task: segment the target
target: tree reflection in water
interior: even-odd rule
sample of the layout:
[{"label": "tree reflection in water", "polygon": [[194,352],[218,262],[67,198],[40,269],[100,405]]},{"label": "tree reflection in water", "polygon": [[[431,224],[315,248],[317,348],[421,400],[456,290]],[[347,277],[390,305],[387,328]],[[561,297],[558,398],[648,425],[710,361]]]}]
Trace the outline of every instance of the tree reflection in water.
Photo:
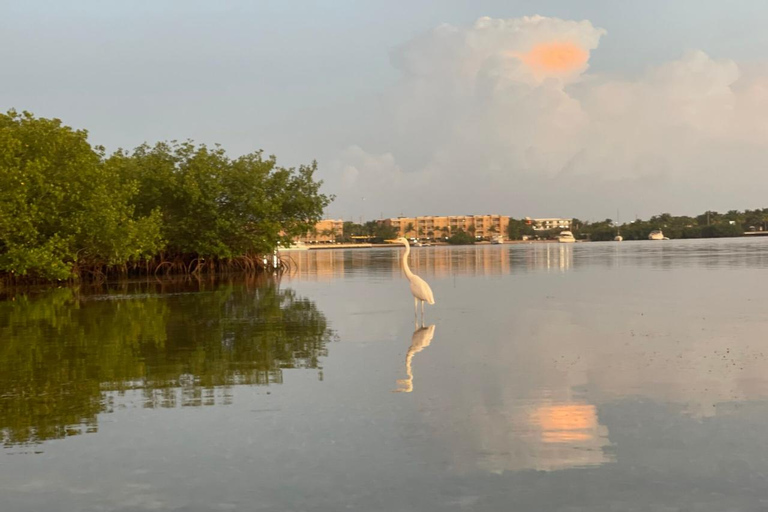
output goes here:
[{"label": "tree reflection in water", "polygon": [[4,445],[34,443],[97,430],[97,414],[112,410],[115,398],[130,391],[141,394],[144,407],[173,407],[179,405],[213,405],[223,394],[216,391],[236,385],[264,385],[283,382],[283,368],[315,368],[322,380],[321,357],[327,356],[327,344],[333,336],[324,316],[311,300],[297,296],[292,289],[281,289],[276,278],[260,277],[228,281],[127,283],[98,290],[59,288],[39,294],[5,295],[0,302],[0,434]]}]

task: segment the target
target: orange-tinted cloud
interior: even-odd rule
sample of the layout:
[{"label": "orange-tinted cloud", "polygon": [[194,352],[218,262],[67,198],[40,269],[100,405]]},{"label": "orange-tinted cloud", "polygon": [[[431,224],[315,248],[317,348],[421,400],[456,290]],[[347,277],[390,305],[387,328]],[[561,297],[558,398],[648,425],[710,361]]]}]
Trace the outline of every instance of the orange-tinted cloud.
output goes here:
[{"label": "orange-tinted cloud", "polygon": [[569,42],[563,42],[555,41],[535,45],[528,53],[517,56],[535,73],[540,76],[565,74],[583,68],[589,59],[589,52],[576,44]]}]

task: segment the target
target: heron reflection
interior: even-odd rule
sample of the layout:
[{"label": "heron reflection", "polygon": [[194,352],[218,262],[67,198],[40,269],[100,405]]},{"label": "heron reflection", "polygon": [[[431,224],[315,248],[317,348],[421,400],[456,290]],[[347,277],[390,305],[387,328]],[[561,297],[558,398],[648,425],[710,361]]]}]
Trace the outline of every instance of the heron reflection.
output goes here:
[{"label": "heron reflection", "polygon": [[421,351],[425,348],[429,346],[433,338],[435,330],[435,325],[423,326],[419,327],[416,323],[416,329],[412,336],[412,342],[406,354],[406,370],[407,378],[397,380],[398,388],[394,391],[408,393],[413,391],[413,381],[412,360],[415,354]]}]

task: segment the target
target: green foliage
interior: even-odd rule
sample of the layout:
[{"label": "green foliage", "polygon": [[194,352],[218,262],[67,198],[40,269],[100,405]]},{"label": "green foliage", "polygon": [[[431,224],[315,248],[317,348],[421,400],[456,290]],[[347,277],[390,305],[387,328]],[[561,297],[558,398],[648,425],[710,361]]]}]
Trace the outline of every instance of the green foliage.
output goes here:
[{"label": "green foliage", "polygon": [[142,145],[132,152],[119,151],[106,158],[103,149],[90,147],[86,131],[70,129],[56,119],[35,118],[32,114],[11,112],[0,114],[0,240],[0,276],[57,280],[115,269],[139,268],[140,262],[173,258],[187,262],[197,258],[219,260],[271,252],[279,242],[286,243],[313,227],[332,198],[318,192],[322,183],[315,180],[316,162],[296,169],[279,167],[274,157],[264,158],[260,151],[231,160],[219,146],[213,149],[190,142]]},{"label": "green foliage", "polygon": [[342,239],[346,242],[353,242],[352,236],[365,236],[371,242],[378,243],[382,243],[386,240],[397,238],[398,234],[397,230],[393,227],[380,224],[376,221],[367,221],[363,225],[348,221],[343,223],[343,235]]},{"label": "green foliage", "polygon": [[161,245],[158,214],[150,212],[146,215],[135,216],[131,200],[136,193],[136,182],[121,180],[114,167],[104,164],[102,149],[92,148],[87,141],[87,132],[71,130],[56,119],[39,119],[30,114],[11,111],[0,115],[0,199],[0,273],[51,279],[68,279],[77,265],[88,264],[116,265],[141,258],[158,250]]},{"label": "green foliage", "polygon": [[536,238],[542,240],[557,240],[560,233],[561,233],[562,229],[550,229],[548,230],[538,230],[534,231]]},{"label": "green foliage", "polygon": [[[650,232],[657,228],[649,222],[640,220],[633,221],[634,222],[622,225],[620,229],[622,237],[626,240],[647,240]],[[590,225],[586,223],[583,229],[588,231]]]},{"label": "green foliage", "polygon": [[744,232],[742,227],[737,225],[733,225],[729,223],[719,223],[701,227],[702,237],[708,238],[731,237],[741,236]]},{"label": "green foliage", "polygon": [[397,238],[399,232],[394,227],[381,224],[375,221],[369,221],[364,224],[364,230],[366,234],[372,237],[372,241],[376,243],[382,243],[386,240]]},{"label": "green foliage", "polygon": [[231,161],[221,147],[211,148],[187,142],[183,143],[160,143],[152,147],[145,145],[139,147],[131,154],[120,152],[109,159],[120,171],[125,180],[135,180],[139,185],[135,204],[138,213],[147,214],[158,208],[162,215],[162,232],[170,254],[192,255],[208,258],[230,258],[245,254],[261,254],[271,252],[279,241],[288,246],[292,239],[312,229],[332,199],[318,192],[322,182],[314,181],[313,176],[317,168],[316,163],[296,169],[279,168],[274,157],[264,158],[262,152],[254,152]]},{"label": "green foliage", "polygon": [[448,238],[447,242],[452,245],[470,245],[475,243],[475,238],[470,234],[466,232],[462,229],[458,229]]},{"label": "green foliage", "polygon": [[351,237],[354,236],[364,236],[362,225],[349,221],[345,221],[343,224],[343,233],[341,239],[344,243],[350,243],[354,241]]},{"label": "green foliage", "polygon": [[618,233],[618,230],[611,219],[607,219],[603,221],[594,223],[581,223],[579,229],[574,231],[574,236],[578,238],[585,237],[593,241],[612,241]]},{"label": "green foliage", "polygon": [[523,236],[531,237],[534,236],[534,231],[532,225],[526,223],[526,221],[517,219],[510,218],[508,227],[507,228],[507,235],[510,240],[519,240],[523,238]]}]

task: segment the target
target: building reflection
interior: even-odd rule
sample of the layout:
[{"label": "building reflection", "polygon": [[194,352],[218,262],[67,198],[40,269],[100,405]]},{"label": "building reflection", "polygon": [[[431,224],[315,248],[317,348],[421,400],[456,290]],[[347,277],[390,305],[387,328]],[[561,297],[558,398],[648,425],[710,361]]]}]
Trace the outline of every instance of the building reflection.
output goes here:
[{"label": "building reflection", "polygon": [[[536,242],[497,245],[481,244],[470,246],[444,246],[412,247],[409,263],[412,270],[422,276],[441,278],[456,276],[491,276],[525,272],[569,272],[579,265],[608,268],[630,267],[648,267],[660,270],[669,270],[682,266],[695,266],[709,269],[749,267],[764,267],[768,265],[768,256],[761,252],[758,244],[746,244],[741,250],[729,252],[715,242],[701,242],[673,245],[641,242],[611,243],[585,243],[571,244]],[[285,252],[281,255],[290,266],[289,279],[321,281],[363,274],[400,276],[399,247],[376,247],[356,249],[319,249]],[[580,258],[573,257],[576,252]]]},{"label": "building reflection", "polygon": [[[565,244],[537,243],[533,244],[484,245],[449,247],[414,247],[411,252],[409,263],[413,271],[422,276],[441,278],[453,276],[491,276],[508,274],[514,271],[525,271],[540,270],[564,272],[573,269],[573,246]],[[314,250],[286,252],[283,256],[290,266],[289,279],[316,281],[330,280],[364,273],[400,276],[401,266],[398,256],[400,248],[385,248],[341,250]]]},{"label": "building reflection", "polygon": [[311,250],[284,252],[281,256],[288,266],[287,278],[307,281],[321,281],[344,277],[345,269],[354,268],[355,264],[361,268],[365,268],[370,262],[370,254],[368,250],[358,249],[351,251],[322,249],[324,250]]},{"label": "building reflection", "polygon": [[95,292],[62,287],[37,296],[18,294],[0,302],[0,437],[4,445],[34,443],[97,430],[97,415],[125,403],[128,396],[143,408],[229,404],[232,386],[280,384],[286,367],[313,369],[322,378],[321,358],[327,355],[327,345],[332,335],[325,318],[312,302],[281,286],[275,278],[240,278],[237,282],[204,281],[131,283]]},{"label": "building reflection", "polygon": [[[412,270],[418,274],[440,278],[454,275],[487,276],[506,274],[510,272],[509,253],[504,247],[485,246],[465,247],[452,249],[444,247],[430,248],[424,248],[412,251],[409,263]],[[399,263],[395,261],[393,265],[393,273],[399,272]]]},{"label": "building reflection", "polygon": [[528,245],[521,251],[526,270],[568,271],[572,269],[573,265],[573,245],[569,244],[541,243]]}]

